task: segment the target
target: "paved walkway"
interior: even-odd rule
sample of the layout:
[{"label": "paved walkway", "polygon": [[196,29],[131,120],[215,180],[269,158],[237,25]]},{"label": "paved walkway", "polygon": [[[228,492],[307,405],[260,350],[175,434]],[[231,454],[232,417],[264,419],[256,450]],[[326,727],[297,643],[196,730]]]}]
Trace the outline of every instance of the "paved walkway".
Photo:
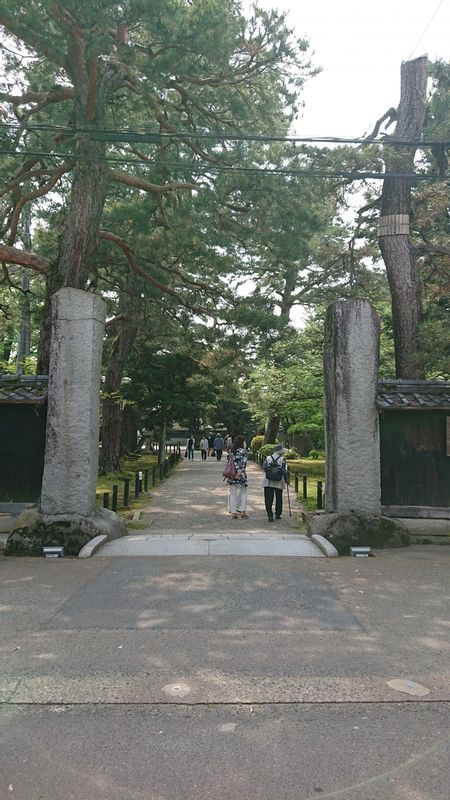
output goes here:
[{"label": "paved walkway", "polygon": [[284,512],[281,520],[269,524],[264,506],[263,490],[261,486],[263,474],[260,468],[251,462],[248,466],[249,485],[248,496],[248,519],[233,520],[228,512],[227,503],[228,488],[222,478],[223,460],[219,462],[213,457],[201,462],[200,454],[196,452],[194,462],[183,459],[168,479],[151,492],[148,505],[141,514],[140,521],[144,528],[120,539],[108,543],[98,551],[97,556],[152,555],[252,555],[304,556],[323,557],[323,553],[306,535],[293,526],[298,524],[299,511],[291,488],[290,495],[293,516],[289,518],[287,496],[284,491]]},{"label": "paved walkway", "polygon": [[87,559],[0,558],[0,797],[24,800],[295,800],[448,800],[450,781],[450,721],[449,622],[450,547],[432,546],[380,551],[371,559],[216,557],[95,558]]}]

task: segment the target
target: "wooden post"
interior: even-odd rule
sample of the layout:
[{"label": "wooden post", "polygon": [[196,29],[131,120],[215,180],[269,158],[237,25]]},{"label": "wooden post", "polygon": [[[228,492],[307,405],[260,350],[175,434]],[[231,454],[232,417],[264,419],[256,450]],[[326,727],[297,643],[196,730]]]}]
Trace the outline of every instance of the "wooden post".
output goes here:
[{"label": "wooden post", "polygon": [[125,478],[124,481],[124,507],[127,508],[129,507],[129,496],[130,478]]},{"label": "wooden post", "polygon": [[109,509],[109,501],[110,493],[108,492],[104,492],[103,495],[103,508]]},{"label": "wooden post", "polygon": [[113,485],[112,502],[112,510],[117,513],[118,501],[118,489],[119,489],[118,485]]},{"label": "wooden post", "polygon": [[323,505],[323,490],[322,492],[323,486],[322,481],[318,481],[317,484],[317,509],[322,509]]},{"label": "wooden post", "polygon": [[298,471],[295,471],[294,474],[294,487],[296,495],[298,495],[299,489],[299,478]]},{"label": "wooden post", "polygon": [[307,499],[307,477],[305,474],[302,478],[302,493],[303,499]]}]

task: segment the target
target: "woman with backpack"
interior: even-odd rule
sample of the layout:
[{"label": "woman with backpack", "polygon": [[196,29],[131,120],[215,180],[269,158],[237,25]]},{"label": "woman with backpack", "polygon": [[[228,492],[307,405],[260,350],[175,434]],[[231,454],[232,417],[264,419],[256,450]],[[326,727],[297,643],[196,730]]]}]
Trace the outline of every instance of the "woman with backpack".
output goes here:
[{"label": "woman with backpack", "polygon": [[274,522],[273,507],[274,496],[275,498],[275,520],[281,519],[283,504],[283,490],[286,485],[287,470],[284,455],[286,451],[281,444],[274,445],[273,454],[266,457],[263,466],[265,476],[262,482],[264,489],[264,494],[265,506],[269,522]]},{"label": "woman with backpack", "polygon": [[229,511],[233,519],[248,519],[248,514],[246,513],[247,503],[247,488],[248,484],[246,471],[247,461],[247,452],[244,446],[244,436],[238,435],[233,438],[233,444],[228,453],[226,464],[224,468],[224,473],[230,473],[230,477],[226,477],[229,491],[228,502]]}]

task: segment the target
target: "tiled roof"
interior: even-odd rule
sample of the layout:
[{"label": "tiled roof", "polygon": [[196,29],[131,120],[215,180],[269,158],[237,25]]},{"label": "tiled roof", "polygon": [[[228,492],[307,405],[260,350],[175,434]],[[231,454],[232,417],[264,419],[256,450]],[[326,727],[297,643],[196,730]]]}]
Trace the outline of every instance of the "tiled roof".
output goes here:
[{"label": "tiled roof", "polygon": [[0,375],[0,404],[42,404],[46,402],[48,391],[48,376],[12,375]]},{"label": "tiled roof", "polygon": [[386,380],[379,382],[376,400],[377,407],[381,409],[400,410],[429,410],[434,409],[450,411],[450,382],[444,381],[439,382],[420,380],[415,381],[409,380]]}]

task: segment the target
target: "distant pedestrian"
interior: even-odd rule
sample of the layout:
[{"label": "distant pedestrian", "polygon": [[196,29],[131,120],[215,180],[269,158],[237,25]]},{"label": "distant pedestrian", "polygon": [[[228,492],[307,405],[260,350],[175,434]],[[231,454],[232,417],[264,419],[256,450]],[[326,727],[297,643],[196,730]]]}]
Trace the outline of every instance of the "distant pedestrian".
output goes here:
[{"label": "distant pedestrian", "polygon": [[200,447],[202,461],[207,459],[208,450],[209,446],[208,439],[204,436],[203,436],[200,442]]},{"label": "distant pedestrian", "polygon": [[225,448],[227,451],[232,447],[233,443],[233,436],[230,434],[226,436],[225,441]]},{"label": "distant pedestrian", "polygon": [[233,444],[231,448],[228,452],[227,461],[234,463],[235,473],[233,478],[227,478],[227,482],[229,489],[228,504],[228,508],[233,519],[243,518],[248,519],[247,508],[247,488],[248,484],[246,468],[247,464],[247,454],[246,450],[243,446],[244,440],[244,436],[236,435],[233,440]]},{"label": "distant pedestrian", "polygon": [[273,507],[274,496],[275,498],[275,519],[278,520],[281,518],[283,506],[283,490],[286,486],[287,474],[286,462],[284,457],[285,449],[281,444],[274,446],[273,453],[266,458],[263,465],[265,476],[262,482],[264,489],[264,494],[265,506],[269,522],[274,522]]},{"label": "distant pedestrian", "polygon": [[221,460],[224,447],[224,441],[220,433],[217,433],[215,438],[214,441],[214,448],[216,455],[217,462]]},{"label": "distant pedestrian", "polygon": [[215,437],[213,433],[208,439],[209,451],[209,455],[212,456],[214,455],[214,443]]},{"label": "distant pedestrian", "polygon": [[194,460],[195,445],[195,441],[191,434],[187,441],[186,451],[188,460]]}]

